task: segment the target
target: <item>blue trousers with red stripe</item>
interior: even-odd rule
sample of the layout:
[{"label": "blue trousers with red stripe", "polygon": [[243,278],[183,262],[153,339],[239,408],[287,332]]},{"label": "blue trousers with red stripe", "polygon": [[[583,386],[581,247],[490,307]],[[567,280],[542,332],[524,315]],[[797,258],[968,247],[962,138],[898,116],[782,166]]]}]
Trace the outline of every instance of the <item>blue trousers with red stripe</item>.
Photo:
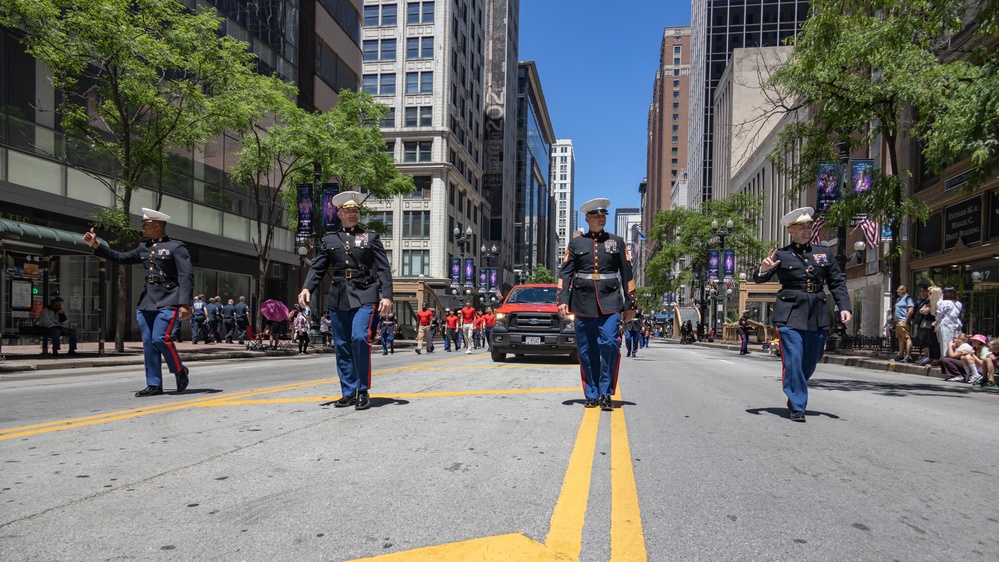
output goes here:
[{"label": "blue trousers with red stripe", "polygon": [[136,317],[143,343],[145,373],[147,386],[163,387],[161,357],[166,361],[170,373],[178,373],[183,367],[176,348],[170,336],[175,324],[179,321],[177,309],[166,309],[157,311],[137,310]]},{"label": "blue trousers with red stripe", "polygon": [[807,384],[823,354],[828,332],[824,330],[820,331],[801,330],[780,326],[778,330],[783,369],[782,378],[784,392],[790,401],[792,410],[804,412],[806,408],[808,399],[808,389]]},{"label": "blue trousers with red stripe", "polygon": [[364,306],[356,309],[330,311],[332,333],[336,354],[336,361],[343,397],[356,396],[358,391],[368,391],[371,383],[371,350],[370,337],[375,306]]},{"label": "blue trousers with red stripe", "polygon": [[583,317],[577,316],[574,322],[583,388],[586,399],[596,399],[600,396],[611,396],[615,393],[616,383],[620,361],[620,339],[618,335],[620,320],[620,312],[598,317]]}]

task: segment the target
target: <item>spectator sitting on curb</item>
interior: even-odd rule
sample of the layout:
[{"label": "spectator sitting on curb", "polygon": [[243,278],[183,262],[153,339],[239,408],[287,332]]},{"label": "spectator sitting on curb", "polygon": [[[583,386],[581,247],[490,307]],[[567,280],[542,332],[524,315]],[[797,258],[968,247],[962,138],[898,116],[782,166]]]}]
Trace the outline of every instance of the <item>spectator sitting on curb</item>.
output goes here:
[{"label": "spectator sitting on curb", "polygon": [[994,338],[989,341],[987,348],[988,352],[985,357],[985,380],[982,384],[982,388],[997,388],[997,384],[995,381],[995,374],[999,365],[999,338]]},{"label": "spectator sitting on curb", "polygon": [[58,297],[53,297],[49,305],[41,311],[38,323],[41,327],[48,329],[50,338],[52,343],[52,355],[57,356],[59,352],[61,335],[69,336],[69,348],[68,355],[74,356],[77,355],[77,333],[76,329],[70,327],[68,317],[64,311],[62,298]]},{"label": "spectator sitting on curb", "polygon": [[963,358],[967,355],[974,353],[974,349],[968,342],[968,336],[963,333],[958,333],[948,342],[947,351],[940,359],[940,367],[942,372],[949,382],[965,382],[967,372]]}]

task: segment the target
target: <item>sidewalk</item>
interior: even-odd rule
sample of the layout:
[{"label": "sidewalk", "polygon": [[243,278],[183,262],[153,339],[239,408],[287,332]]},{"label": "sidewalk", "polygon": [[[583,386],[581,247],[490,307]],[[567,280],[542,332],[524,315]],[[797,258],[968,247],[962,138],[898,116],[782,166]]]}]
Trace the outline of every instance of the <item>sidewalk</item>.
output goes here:
[{"label": "sidewalk", "polygon": [[[821,363],[833,364],[867,369],[932,377],[945,380],[946,378],[939,367],[921,366],[910,363],[897,363],[885,358],[877,357],[876,352],[858,351],[850,351],[848,352],[825,353],[820,360]],[[736,342],[708,342],[702,341],[691,345],[722,349],[736,352],[740,351],[740,344]],[[766,351],[761,351],[761,345],[757,343],[749,346],[750,351],[754,354],[768,356]],[[668,344],[681,345],[678,340],[658,340]],[[772,356],[776,360],[780,359],[776,356]]]}]

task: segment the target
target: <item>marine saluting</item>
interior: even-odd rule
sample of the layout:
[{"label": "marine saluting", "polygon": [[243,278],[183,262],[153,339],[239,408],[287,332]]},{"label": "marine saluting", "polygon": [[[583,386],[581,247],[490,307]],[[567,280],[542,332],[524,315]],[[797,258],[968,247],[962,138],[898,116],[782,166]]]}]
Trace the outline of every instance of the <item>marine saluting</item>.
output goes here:
[{"label": "marine saluting", "polygon": [[804,422],[808,396],[807,384],[823,352],[829,328],[829,315],[823,286],[827,284],[838,306],[840,319],[844,323],[848,323],[852,317],[845,276],[829,247],[811,244],[814,210],[808,206],[790,212],[780,220],[791,237],[791,245],[772,249],[752,277],[756,283],[768,282],[776,275],[781,284],[774,307],[773,322],[777,326],[783,365],[782,379],[791,421]]},{"label": "marine saluting", "polygon": [[152,209],[144,208],[141,229],[142,239],[136,248],[127,252],[118,252],[98,242],[93,229],[83,235],[84,241],[95,249],[94,255],[122,265],[143,264],[145,285],[137,306],[136,318],[143,342],[144,362],[147,387],[135,393],[136,398],[163,394],[161,356],[166,361],[169,371],[175,374],[178,394],[185,391],[189,383],[189,371],[182,363],[171,335],[175,324],[190,317],[193,294],[194,274],[190,255],[183,242],[169,238],[166,234],[166,225],[171,216]]}]

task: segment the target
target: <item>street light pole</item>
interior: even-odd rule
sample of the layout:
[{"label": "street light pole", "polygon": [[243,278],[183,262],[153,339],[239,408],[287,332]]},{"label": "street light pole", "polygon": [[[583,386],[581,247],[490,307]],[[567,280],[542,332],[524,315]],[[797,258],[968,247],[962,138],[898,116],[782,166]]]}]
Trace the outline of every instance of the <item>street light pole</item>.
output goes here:
[{"label": "street light pole", "polygon": [[[720,240],[719,248],[724,255],[725,248],[725,239],[733,233],[734,223],[729,218],[723,227],[720,227],[717,220],[712,220],[711,224],[712,232]],[[723,300],[723,306],[721,328],[722,339],[724,339],[724,328],[725,316],[727,313],[727,297],[728,291],[727,286],[721,289]],[[715,311],[715,326],[718,327],[717,311]],[[724,283],[724,265],[722,269],[721,279]]]}]

